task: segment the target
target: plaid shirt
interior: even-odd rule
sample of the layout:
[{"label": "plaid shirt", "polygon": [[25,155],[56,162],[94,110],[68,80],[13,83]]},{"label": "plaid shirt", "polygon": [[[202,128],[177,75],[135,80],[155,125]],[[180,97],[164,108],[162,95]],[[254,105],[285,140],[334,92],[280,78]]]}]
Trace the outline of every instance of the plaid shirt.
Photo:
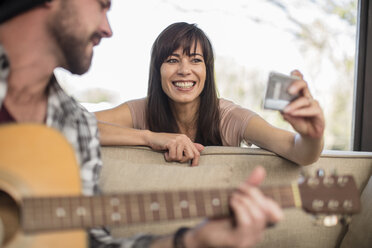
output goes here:
[{"label": "plaid shirt", "polygon": [[[84,195],[91,195],[99,192],[98,187],[98,180],[99,174],[102,164],[98,134],[97,122],[94,114],[90,113],[74,99],[66,94],[57,81],[54,75],[52,75],[48,87],[48,103],[47,110],[46,125],[54,128],[58,130],[64,135],[75,150],[78,162],[80,165],[80,171],[82,183],[82,191]],[[146,235],[140,235],[126,239],[115,239],[110,236],[107,229],[98,228],[90,230],[90,247],[121,247],[126,248],[133,247],[148,247],[153,237]],[[1,107],[7,92],[7,77],[9,73],[9,63],[4,50],[0,43],[0,107]]]}]

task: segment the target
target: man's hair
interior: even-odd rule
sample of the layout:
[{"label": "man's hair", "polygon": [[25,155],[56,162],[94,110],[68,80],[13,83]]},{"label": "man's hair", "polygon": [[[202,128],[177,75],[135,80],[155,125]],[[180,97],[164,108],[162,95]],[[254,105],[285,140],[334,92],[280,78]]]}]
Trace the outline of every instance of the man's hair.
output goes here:
[{"label": "man's hair", "polygon": [[[206,67],[206,79],[204,88],[200,95],[200,103],[199,110],[196,117],[197,129],[195,142],[205,145],[222,145],[219,125],[220,124],[219,101],[217,97],[217,93],[214,75],[214,58],[212,46],[208,38],[203,31],[194,24],[181,23],[175,23],[167,27],[158,37],[153,44],[151,56],[146,110],[147,122],[150,130],[156,132],[160,132],[179,133],[179,129],[170,107],[168,96],[162,91],[160,69],[164,61],[178,48],[182,48],[184,53],[188,56],[196,51],[198,42],[202,48],[204,60]],[[194,51],[190,51],[193,45]]]},{"label": "man's hair", "polygon": [[50,0],[1,0],[0,3],[0,24],[18,15],[35,7],[47,1],[52,1]]}]

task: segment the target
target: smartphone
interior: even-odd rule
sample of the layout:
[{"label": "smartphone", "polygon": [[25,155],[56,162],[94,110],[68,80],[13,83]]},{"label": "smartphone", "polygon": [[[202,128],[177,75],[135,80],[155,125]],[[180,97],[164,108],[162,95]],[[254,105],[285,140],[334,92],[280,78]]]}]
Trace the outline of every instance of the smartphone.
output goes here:
[{"label": "smartphone", "polygon": [[270,72],[268,81],[263,105],[264,109],[278,110],[281,111],[292,101],[296,99],[299,95],[291,95],[288,91],[289,86],[291,85],[293,81],[301,79],[295,76],[290,76],[283,74],[275,72]]}]

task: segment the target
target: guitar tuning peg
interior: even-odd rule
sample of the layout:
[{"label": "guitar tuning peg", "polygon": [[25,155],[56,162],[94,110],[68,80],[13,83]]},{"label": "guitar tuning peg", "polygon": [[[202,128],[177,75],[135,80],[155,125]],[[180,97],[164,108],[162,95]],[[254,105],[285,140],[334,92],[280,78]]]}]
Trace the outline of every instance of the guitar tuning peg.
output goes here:
[{"label": "guitar tuning peg", "polygon": [[327,216],[315,216],[315,220],[314,224],[318,226],[332,227],[337,225],[339,222],[339,217],[336,215],[331,215]]},{"label": "guitar tuning peg", "polygon": [[303,169],[300,170],[300,175],[298,179],[298,184],[300,184],[304,183],[304,182],[308,176],[308,173]]},{"label": "guitar tuning peg", "polygon": [[340,222],[342,225],[346,225],[350,224],[350,223],[352,219],[353,218],[349,215],[345,215],[340,218]]},{"label": "guitar tuning peg", "polygon": [[339,217],[336,215],[328,215],[330,216],[325,216],[323,221],[323,225],[327,227],[329,227],[336,226],[339,222]]},{"label": "guitar tuning peg", "polygon": [[324,177],[325,175],[325,173],[323,169],[318,169],[316,173],[317,176],[320,177]]},{"label": "guitar tuning peg", "polygon": [[319,226],[323,226],[324,218],[324,216],[317,215],[313,217],[315,218],[313,219],[315,219],[313,223],[314,225]]}]

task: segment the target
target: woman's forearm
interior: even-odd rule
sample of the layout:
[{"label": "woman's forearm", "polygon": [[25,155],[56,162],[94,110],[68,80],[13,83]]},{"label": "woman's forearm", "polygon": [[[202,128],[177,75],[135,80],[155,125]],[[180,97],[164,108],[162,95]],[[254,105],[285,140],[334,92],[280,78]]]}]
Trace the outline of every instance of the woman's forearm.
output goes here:
[{"label": "woman's forearm", "polygon": [[100,141],[101,145],[141,145],[148,146],[147,138],[150,131],[146,130],[140,130],[131,128],[123,127],[118,125],[105,122],[101,121],[98,121],[98,126],[100,134]]},{"label": "woman's forearm", "polygon": [[324,145],[324,141],[323,137],[321,138],[313,138],[299,135],[301,134],[296,134],[294,138],[294,152],[292,152],[292,156],[294,161],[301,165],[308,165],[313,163],[317,161],[323,149]]}]

